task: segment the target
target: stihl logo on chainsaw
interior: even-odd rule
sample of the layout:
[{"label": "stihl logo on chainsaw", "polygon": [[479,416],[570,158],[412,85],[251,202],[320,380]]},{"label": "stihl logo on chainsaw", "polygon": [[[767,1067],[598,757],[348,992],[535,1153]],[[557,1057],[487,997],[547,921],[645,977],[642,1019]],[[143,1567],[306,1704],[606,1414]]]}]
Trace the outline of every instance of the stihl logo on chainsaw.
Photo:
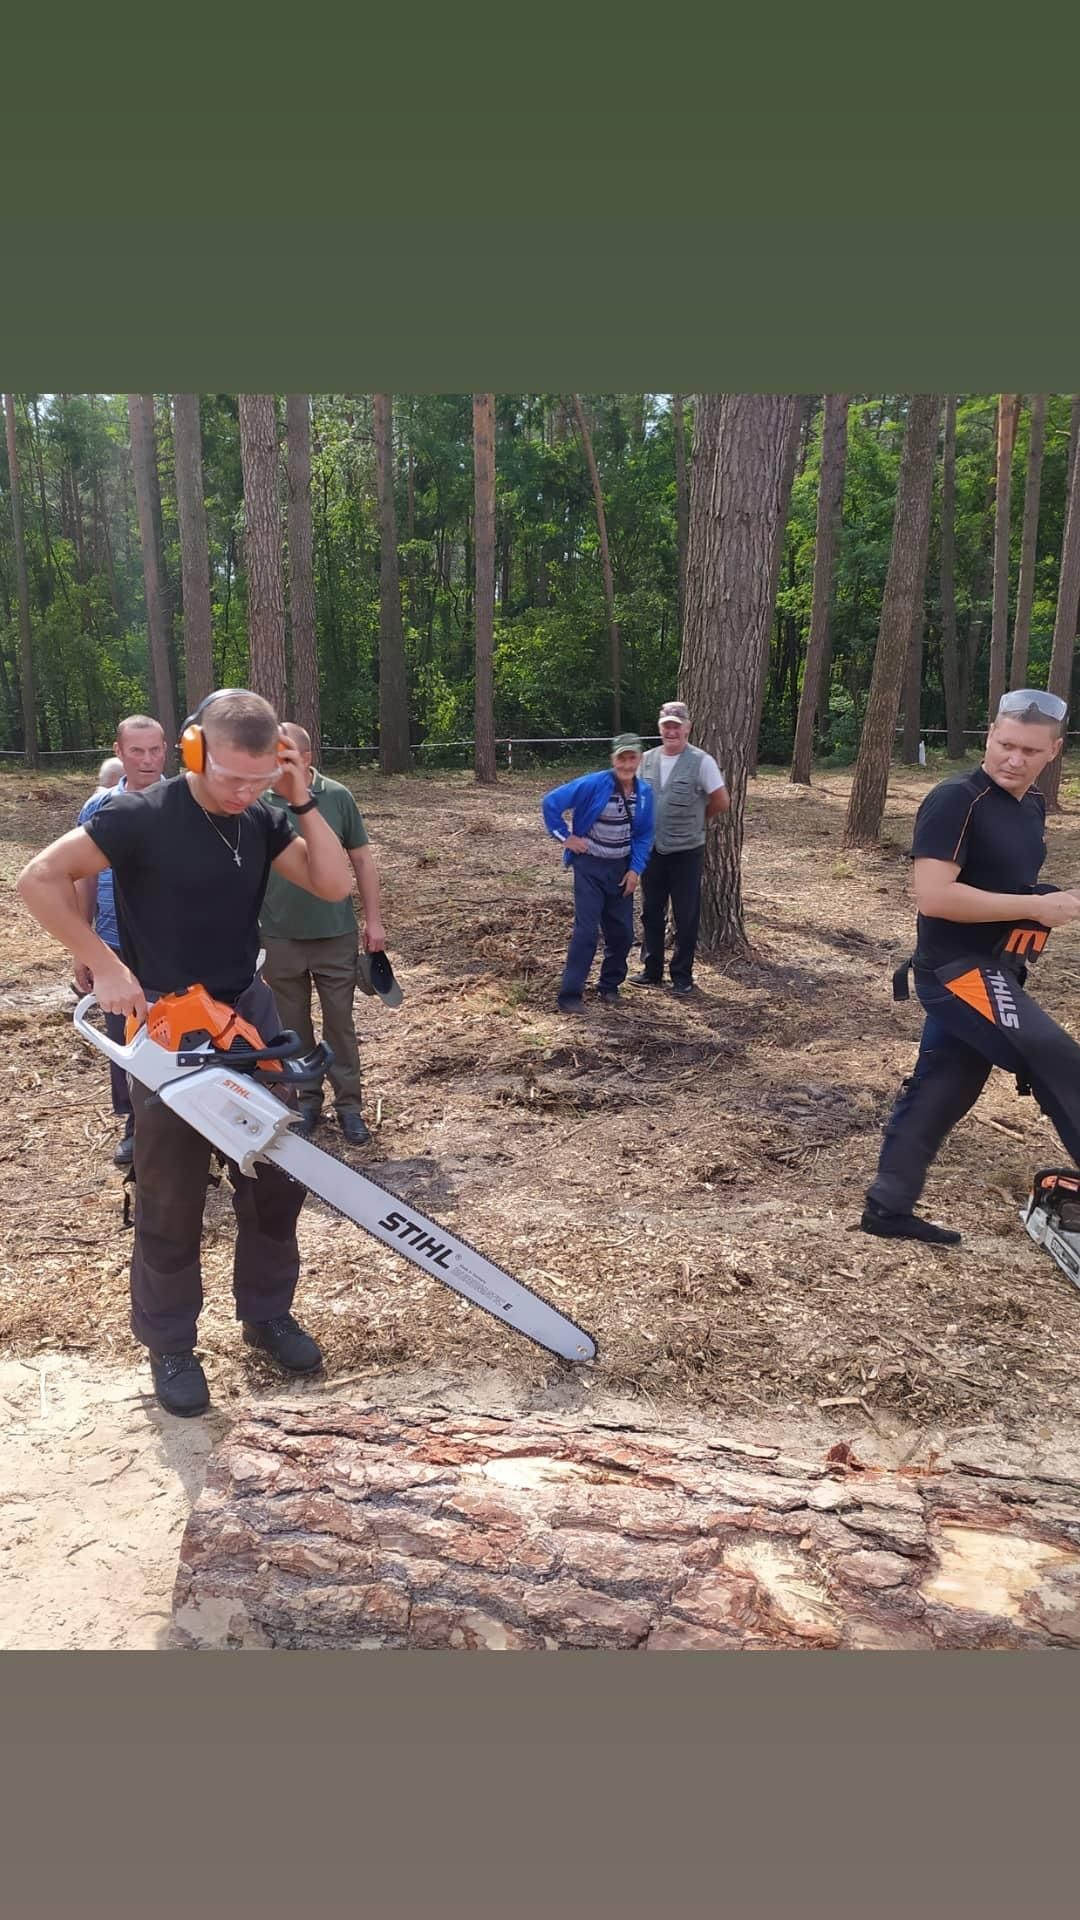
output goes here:
[{"label": "stihl logo on chainsaw", "polygon": [[426,1254],[434,1264],[444,1268],[449,1266],[449,1247],[397,1212],[392,1210],[379,1221],[379,1225],[413,1247],[414,1251]]},{"label": "stihl logo on chainsaw", "polygon": [[1015,1002],[1005,975],[1000,972],[993,973],[988,972],[986,976],[994,997],[1000,1025],[1007,1028],[1018,1029],[1021,1025]]}]

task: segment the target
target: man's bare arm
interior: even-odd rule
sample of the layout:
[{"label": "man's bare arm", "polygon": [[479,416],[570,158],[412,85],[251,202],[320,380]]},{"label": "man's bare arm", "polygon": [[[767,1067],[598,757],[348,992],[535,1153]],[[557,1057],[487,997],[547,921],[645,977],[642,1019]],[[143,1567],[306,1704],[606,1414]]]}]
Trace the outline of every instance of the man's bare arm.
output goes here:
[{"label": "man's bare arm", "polygon": [[1029,895],[989,892],[958,882],[959,866],[951,862],[917,858],[913,864],[915,898],[919,912],[927,916],[964,924],[1034,920],[1051,928],[1065,925],[1080,916],[1080,893],[1062,892],[1045,895]]},{"label": "man's bare arm", "polygon": [[370,846],[365,845],[348,851],[348,857],[354,871],[362,905],[364,946],[369,951],[379,951],[385,949],[386,937],[382,916],[381,901],[377,867]]},{"label": "man's bare arm", "polygon": [[292,841],[272,863],[274,869],[286,879],[325,900],[340,901],[348,898],[353,889],[354,875],[339,839],[316,808],[298,818],[296,824],[300,837]]},{"label": "man's bare arm", "polygon": [[145,1016],[146,1006],[141,989],[128,969],[87,923],[80,900],[77,883],[95,878],[109,863],[83,828],[76,828],[51,844],[31,860],[17,879],[17,889],[28,911],[41,926],[72,953],[78,968],[84,968],[93,978],[96,995],[105,1011]]}]

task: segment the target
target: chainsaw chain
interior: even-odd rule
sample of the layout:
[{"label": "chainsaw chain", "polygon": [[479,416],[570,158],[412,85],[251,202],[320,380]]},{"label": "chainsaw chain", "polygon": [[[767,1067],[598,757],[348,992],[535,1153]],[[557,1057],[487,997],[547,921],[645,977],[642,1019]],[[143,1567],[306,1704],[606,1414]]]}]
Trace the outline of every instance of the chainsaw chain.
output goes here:
[{"label": "chainsaw chain", "polygon": [[[527,1285],[508,1272],[456,1229],[442,1229],[437,1221],[432,1220],[425,1214],[421,1214],[431,1227],[439,1231],[452,1232],[460,1244],[485,1260],[507,1279],[540,1302],[565,1318],[570,1318],[564,1307],[553,1301],[533,1287]],[[526,1330],[510,1324],[481,1301],[459,1293],[446,1282],[439,1282],[461,1299],[485,1312],[506,1330],[530,1341],[554,1361],[575,1368],[592,1363],[588,1361],[572,1361],[555,1352]],[[317,1149],[352,1172],[357,1172],[387,1194],[389,1198],[401,1201],[410,1206],[415,1204],[404,1195],[399,1193],[369,1167],[358,1168],[333,1147],[320,1144]],[[361,1231],[369,1231],[340,1208],[309,1186],[274,1159],[273,1163],[295,1184],[299,1185],[317,1201]],[[595,1349],[593,1359],[598,1358],[599,1348],[594,1336],[577,1322],[571,1323],[592,1342]],[[409,1258],[404,1250],[389,1250],[398,1252],[400,1258]],[[368,1237],[373,1239],[381,1246],[386,1244],[370,1233]],[[430,1278],[437,1278],[425,1268],[419,1268]],[[417,1206],[415,1212],[422,1213]]]}]

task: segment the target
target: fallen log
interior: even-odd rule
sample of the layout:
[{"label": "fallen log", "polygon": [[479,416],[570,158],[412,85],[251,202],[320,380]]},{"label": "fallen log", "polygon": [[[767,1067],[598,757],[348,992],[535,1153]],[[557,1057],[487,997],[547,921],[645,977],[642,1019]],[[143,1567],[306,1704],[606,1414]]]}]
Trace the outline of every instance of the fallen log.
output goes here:
[{"label": "fallen log", "polygon": [[596,1425],[569,1416],[469,1417],[439,1410],[288,1405],[264,1407],[238,1422],[216,1455],[184,1536],[173,1602],[172,1640],[184,1647],[555,1649],[1019,1648],[1080,1646],[1080,1487],[1000,1464],[1000,1471],[951,1464],[893,1469],[863,1466],[844,1444],[817,1461],[800,1461],[727,1442]]}]

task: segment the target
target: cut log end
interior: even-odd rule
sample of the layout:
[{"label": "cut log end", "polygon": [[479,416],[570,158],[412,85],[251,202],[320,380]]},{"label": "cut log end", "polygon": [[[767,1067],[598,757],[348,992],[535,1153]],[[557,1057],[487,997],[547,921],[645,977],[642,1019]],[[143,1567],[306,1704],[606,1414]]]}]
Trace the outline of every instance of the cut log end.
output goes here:
[{"label": "cut log end", "polygon": [[1080,1645],[1080,1488],[1002,1472],[861,1468],[847,1449],[821,1461],[753,1460],[683,1435],[605,1429],[574,1418],[461,1416],[437,1410],[276,1406],[248,1415],[220,1448],[184,1535],[173,1605],[173,1642],[188,1648],[458,1648],[463,1650],[789,1648],[1020,1648]]}]

